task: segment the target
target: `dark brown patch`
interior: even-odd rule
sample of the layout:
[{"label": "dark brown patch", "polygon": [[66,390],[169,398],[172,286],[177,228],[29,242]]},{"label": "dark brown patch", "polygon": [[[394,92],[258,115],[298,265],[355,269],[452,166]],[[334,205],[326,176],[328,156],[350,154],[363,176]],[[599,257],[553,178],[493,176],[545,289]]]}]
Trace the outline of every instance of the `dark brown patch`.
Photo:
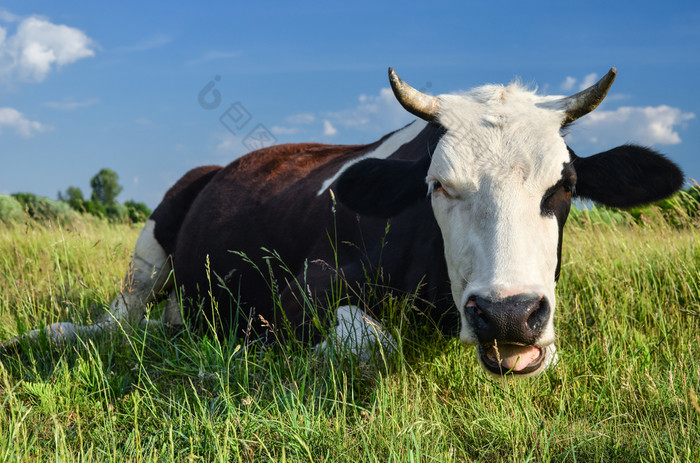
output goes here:
[{"label": "dark brown patch", "polygon": [[153,212],[149,219],[155,220],[155,238],[167,254],[172,254],[175,248],[175,243],[182,223],[193,202],[201,191],[220,170],[222,166],[202,166],[189,171],[173,186],[167,191],[162,201]]}]

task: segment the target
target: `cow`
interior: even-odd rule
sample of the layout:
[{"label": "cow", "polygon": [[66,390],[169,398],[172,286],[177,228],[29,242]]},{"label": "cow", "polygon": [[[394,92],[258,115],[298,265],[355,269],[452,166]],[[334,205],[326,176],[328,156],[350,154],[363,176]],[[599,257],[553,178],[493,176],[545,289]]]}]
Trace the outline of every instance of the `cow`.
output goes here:
[{"label": "cow", "polygon": [[[652,149],[628,144],[587,157],[578,157],[562,138],[573,122],[599,106],[616,77],[615,67],[592,86],[572,96],[543,96],[519,84],[481,86],[460,94],[429,96],[409,86],[389,67],[389,81],[399,103],[418,119],[370,144],[346,146],[313,143],[283,144],[254,151],[224,166],[205,166],[188,171],[165,195],[139,234],[124,287],[112,303],[107,321],[88,327],[59,322],[45,331],[54,341],[89,336],[124,322],[134,325],[161,324],[173,331],[186,324],[225,335],[232,333],[265,336],[276,329],[322,349],[332,342],[360,356],[377,344],[391,350],[395,341],[379,321],[382,312],[366,302],[368,288],[411,294],[440,331],[457,334],[464,344],[476,346],[478,362],[488,374],[526,377],[540,374],[556,361],[554,318],[556,304],[555,287],[560,274],[563,230],[574,197],[589,199],[606,206],[627,208],[660,200],[680,189],[684,175],[674,163]],[[160,322],[145,318],[147,305],[167,299]]]}]

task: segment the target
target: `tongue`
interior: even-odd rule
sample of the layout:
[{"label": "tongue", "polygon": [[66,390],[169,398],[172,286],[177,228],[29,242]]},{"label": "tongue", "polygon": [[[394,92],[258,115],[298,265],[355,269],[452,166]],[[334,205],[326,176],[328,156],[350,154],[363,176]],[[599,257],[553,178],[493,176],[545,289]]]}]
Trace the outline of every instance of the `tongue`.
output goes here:
[{"label": "tongue", "polygon": [[504,370],[521,371],[538,359],[541,354],[540,348],[533,346],[523,346],[507,344],[496,347],[495,345],[487,349],[486,355],[490,361],[498,364],[500,358],[500,365]]}]

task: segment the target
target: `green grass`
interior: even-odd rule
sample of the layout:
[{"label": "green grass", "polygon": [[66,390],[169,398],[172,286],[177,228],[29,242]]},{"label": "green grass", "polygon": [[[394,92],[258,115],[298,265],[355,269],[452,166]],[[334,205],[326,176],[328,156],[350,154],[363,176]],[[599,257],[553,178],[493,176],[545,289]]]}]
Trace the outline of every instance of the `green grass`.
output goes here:
[{"label": "green grass", "polygon": [[[160,332],[117,335],[57,350],[40,345],[19,357],[0,357],[0,461],[396,461],[534,461],[663,461],[700,462],[700,239],[697,225],[675,228],[660,220],[644,225],[611,226],[584,219],[567,226],[556,318],[560,364],[535,380],[492,380],[479,369],[473,349],[441,336],[425,324],[415,324],[409,298],[386,300],[393,312],[387,322],[399,340],[400,352],[392,365],[371,369],[331,354],[321,357],[309,349],[293,345],[266,349],[256,344],[243,348],[236,342],[185,334],[172,341]],[[92,222],[64,228],[52,225],[0,226],[0,339],[56,321],[88,322],[101,315],[118,290],[139,228]]]}]

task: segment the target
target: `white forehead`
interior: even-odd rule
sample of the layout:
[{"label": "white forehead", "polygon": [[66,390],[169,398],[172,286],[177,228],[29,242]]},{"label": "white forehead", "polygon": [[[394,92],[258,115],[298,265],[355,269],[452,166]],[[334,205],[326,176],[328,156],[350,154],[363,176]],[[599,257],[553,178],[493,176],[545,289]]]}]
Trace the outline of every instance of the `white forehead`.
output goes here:
[{"label": "white forehead", "polygon": [[563,164],[569,160],[567,148],[560,134],[561,123],[565,116],[564,111],[552,109],[552,102],[560,98],[537,95],[516,83],[508,86],[494,85],[481,86],[459,95],[439,95],[440,104],[439,121],[446,131],[434,155],[428,175],[442,182],[462,188],[477,187],[479,179],[499,177],[505,180],[514,176],[523,180],[520,184],[528,185],[537,190],[551,186],[560,178]]}]

